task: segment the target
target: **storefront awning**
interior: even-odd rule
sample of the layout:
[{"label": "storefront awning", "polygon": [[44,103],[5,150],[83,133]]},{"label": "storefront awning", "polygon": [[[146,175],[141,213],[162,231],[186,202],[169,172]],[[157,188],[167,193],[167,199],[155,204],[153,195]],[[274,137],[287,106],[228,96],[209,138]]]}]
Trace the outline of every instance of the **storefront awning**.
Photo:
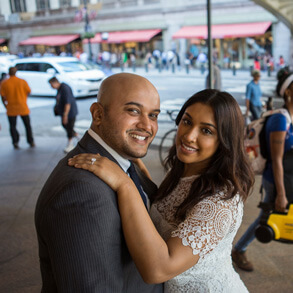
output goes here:
[{"label": "storefront awning", "polygon": [[41,45],[54,46],[58,46],[65,45],[74,40],[80,37],[79,34],[74,34],[70,35],[52,35],[44,36],[32,37],[26,40],[20,42],[19,45]]},{"label": "storefront awning", "polygon": [[3,38],[0,38],[0,45],[6,42],[7,42],[7,40]]},{"label": "storefront awning", "polygon": [[[156,35],[162,31],[159,29],[153,29],[151,30],[146,30],[124,31],[117,32],[101,33],[97,33],[94,38],[90,39],[91,43],[101,43],[103,42],[108,43],[115,43],[136,42],[147,42]],[[86,39],[82,42],[86,43],[89,41]]]},{"label": "storefront awning", "polygon": [[[258,23],[251,23],[229,24],[224,24],[212,25],[211,32],[212,38],[217,39],[229,38],[240,37],[248,37],[260,35],[264,34],[271,24],[271,22],[260,22]],[[207,25],[202,25],[200,26],[189,26],[183,27],[171,37],[174,39],[178,39],[182,38],[187,39],[191,39],[195,38],[200,39],[206,39],[208,34],[207,33]]]}]

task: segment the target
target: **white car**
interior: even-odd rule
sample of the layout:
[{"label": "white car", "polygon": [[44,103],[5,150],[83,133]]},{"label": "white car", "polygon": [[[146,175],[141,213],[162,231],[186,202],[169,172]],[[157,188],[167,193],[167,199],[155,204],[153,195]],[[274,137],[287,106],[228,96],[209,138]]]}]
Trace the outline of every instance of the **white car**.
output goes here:
[{"label": "white car", "polygon": [[13,66],[13,62],[19,57],[17,55],[9,54],[1,54],[0,57],[0,75],[1,79],[7,74],[8,74],[9,67]]},{"label": "white car", "polygon": [[55,76],[60,82],[65,82],[72,88],[73,94],[76,98],[97,95],[98,90],[102,81],[107,76],[100,70],[99,70],[97,65],[81,63],[77,58],[71,57],[42,57],[38,58],[27,58],[19,59],[14,62],[14,65],[17,69],[16,77],[17,76],[27,81],[31,89],[31,96],[56,96],[56,90],[51,87],[48,81],[51,78]]}]

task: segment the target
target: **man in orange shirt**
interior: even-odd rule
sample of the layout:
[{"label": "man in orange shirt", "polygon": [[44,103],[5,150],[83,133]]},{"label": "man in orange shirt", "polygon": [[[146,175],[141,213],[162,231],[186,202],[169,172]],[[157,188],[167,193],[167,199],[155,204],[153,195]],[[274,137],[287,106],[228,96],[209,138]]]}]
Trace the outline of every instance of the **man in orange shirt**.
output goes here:
[{"label": "man in orange shirt", "polygon": [[15,76],[17,69],[16,67],[9,67],[9,78],[3,81],[1,85],[1,94],[2,100],[4,105],[7,110],[7,114],[10,126],[10,133],[12,138],[12,142],[15,149],[19,149],[18,143],[19,141],[19,134],[16,128],[17,116],[21,116],[26,130],[27,142],[31,147],[35,147],[31,126],[30,124],[29,109],[27,105],[27,98],[31,91],[29,86],[26,81]]}]

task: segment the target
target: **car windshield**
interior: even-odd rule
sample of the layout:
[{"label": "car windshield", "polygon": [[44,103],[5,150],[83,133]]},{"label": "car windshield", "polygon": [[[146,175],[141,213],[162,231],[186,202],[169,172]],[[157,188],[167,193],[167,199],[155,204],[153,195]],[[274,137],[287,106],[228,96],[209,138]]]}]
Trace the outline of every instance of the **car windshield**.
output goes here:
[{"label": "car windshield", "polygon": [[68,62],[69,61],[65,62],[58,62],[58,65],[60,65],[66,73],[67,72],[84,71],[88,70],[93,69],[92,65],[90,65],[77,61],[72,61]]}]

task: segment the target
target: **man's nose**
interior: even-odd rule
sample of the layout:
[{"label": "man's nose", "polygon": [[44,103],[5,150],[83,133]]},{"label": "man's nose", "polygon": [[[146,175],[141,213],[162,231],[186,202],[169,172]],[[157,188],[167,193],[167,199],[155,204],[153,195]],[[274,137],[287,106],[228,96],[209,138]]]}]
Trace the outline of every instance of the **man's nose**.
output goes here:
[{"label": "man's nose", "polygon": [[138,127],[139,128],[152,133],[152,124],[148,115],[141,115],[140,117],[137,125]]}]

